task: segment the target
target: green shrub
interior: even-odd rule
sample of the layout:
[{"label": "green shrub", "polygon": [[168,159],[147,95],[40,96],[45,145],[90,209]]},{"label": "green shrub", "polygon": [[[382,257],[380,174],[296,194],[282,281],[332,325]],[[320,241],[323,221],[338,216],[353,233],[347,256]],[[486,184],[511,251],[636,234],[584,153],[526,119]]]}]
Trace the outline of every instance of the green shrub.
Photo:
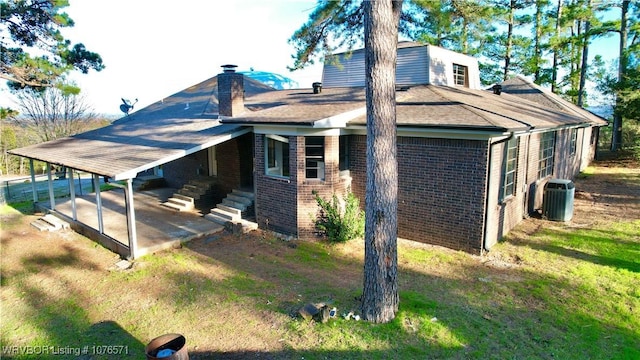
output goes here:
[{"label": "green shrub", "polygon": [[313,191],[316,200],[320,208],[319,212],[315,221],[315,226],[319,233],[326,237],[332,242],[345,242],[352,239],[364,236],[365,217],[364,213],[360,208],[358,199],[350,190],[343,198],[344,204],[344,208],[335,193],[330,201],[319,196],[317,192]]}]

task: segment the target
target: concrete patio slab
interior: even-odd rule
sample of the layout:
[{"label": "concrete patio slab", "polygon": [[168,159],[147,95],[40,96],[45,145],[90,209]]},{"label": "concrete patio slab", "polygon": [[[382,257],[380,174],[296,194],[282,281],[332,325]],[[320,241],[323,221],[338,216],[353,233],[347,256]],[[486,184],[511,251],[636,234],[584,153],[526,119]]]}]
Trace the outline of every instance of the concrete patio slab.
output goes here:
[{"label": "concrete patio slab", "polygon": [[[177,212],[160,205],[172,195],[175,189],[169,188],[163,188],[154,190],[134,192],[134,207],[137,229],[137,248],[136,257],[142,256],[166,249],[178,246],[183,242],[196,238],[209,235],[223,231],[223,226],[205,219],[200,212]],[[120,189],[101,192],[103,224],[103,233],[128,247],[128,235],[124,191]],[[99,229],[95,194],[76,196],[76,203],[77,221],[82,223],[94,229]],[[70,199],[57,199],[55,210],[68,218],[72,218],[72,204]]]}]

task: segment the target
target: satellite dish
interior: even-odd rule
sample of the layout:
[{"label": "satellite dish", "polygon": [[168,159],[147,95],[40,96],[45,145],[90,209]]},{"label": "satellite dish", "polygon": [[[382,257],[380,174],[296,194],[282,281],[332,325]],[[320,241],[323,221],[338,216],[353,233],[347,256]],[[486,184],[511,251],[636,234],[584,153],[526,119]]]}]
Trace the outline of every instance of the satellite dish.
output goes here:
[{"label": "satellite dish", "polygon": [[133,103],[129,100],[124,98],[121,98],[123,104],[120,105],[120,110],[127,115],[129,114],[130,110],[132,110],[135,104],[135,103],[139,102],[138,101],[137,97]]}]

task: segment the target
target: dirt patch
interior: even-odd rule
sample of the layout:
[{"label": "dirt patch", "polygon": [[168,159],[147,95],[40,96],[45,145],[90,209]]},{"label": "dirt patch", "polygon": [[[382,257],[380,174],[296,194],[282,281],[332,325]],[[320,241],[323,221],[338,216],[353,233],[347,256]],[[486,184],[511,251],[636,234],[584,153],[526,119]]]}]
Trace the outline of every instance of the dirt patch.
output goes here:
[{"label": "dirt patch", "polygon": [[533,216],[520,224],[510,235],[517,238],[518,234],[529,235],[543,228],[558,226],[574,228],[588,227],[618,219],[640,219],[640,167],[640,162],[630,158],[597,161],[589,168],[575,179],[574,215],[571,221],[564,223],[544,220],[537,216]]},{"label": "dirt patch", "polygon": [[[41,232],[29,225],[38,215],[2,214],[1,256],[3,321],[13,321],[19,325],[24,318],[32,319],[43,313],[57,322],[39,324],[23,334],[13,334],[22,330],[21,325],[11,330],[10,345],[29,345],[42,338],[49,339],[63,327],[70,338],[53,339],[64,345],[76,341],[82,344],[100,340],[82,338],[98,325],[110,322],[119,326],[110,329],[110,345],[118,345],[119,339],[129,339],[138,353],[154,336],[179,330],[186,336],[193,359],[219,354],[245,354],[284,353],[295,349],[299,341],[306,348],[323,343],[321,338],[290,339],[287,326],[314,326],[306,323],[291,323],[291,318],[304,303],[310,301],[334,300],[341,305],[340,312],[358,308],[357,296],[362,286],[362,241],[326,247],[313,247],[304,242],[281,239],[268,232],[257,231],[246,235],[214,235],[193,240],[180,249],[170,250],[137,260],[131,270],[118,270],[115,265],[119,257],[72,231]],[[596,162],[592,168],[577,179],[573,220],[567,223],[552,222],[533,217],[524,221],[509,235],[516,239],[548,227],[589,227],[597,223],[620,219],[640,219],[640,165],[634,162]],[[413,268],[410,260],[400,264],[404,271],[410,270],[423,281],[445,286],[448,278],[473,283],[517,282],[525,275],[513,272],[524,263],[517,253],[497,252],[484,257],[462,256],[453,250],[401,240],[401,247],[424,248],[431,259],[424,268]],[[447,258],[462,258],[465,264],[457,264],[457,273],[447,268]],[[52,309],[70,308],[70,314],[46,314]],[[431,296],[444,303],[448,300],[434,292]],[[403,289],[413,289],[414,284],[402,283]],[[479,272],[474,267],[483,264]]]}]

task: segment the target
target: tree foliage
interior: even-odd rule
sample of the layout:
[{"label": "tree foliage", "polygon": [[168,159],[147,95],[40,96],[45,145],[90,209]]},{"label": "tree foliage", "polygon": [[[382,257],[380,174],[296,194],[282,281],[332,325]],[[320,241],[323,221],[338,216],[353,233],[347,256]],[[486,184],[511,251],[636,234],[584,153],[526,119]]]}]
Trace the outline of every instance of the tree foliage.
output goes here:
[{"label": "tree foliage", "polygon": [[8,0],[0,3],[0,78],[7,80],[10,87],[16,90],[27,88],[36,89],[42,89],[46,87],[57,86],[65,91],[77,93],[79,89],[64,83],[64,75],[74,69],[86,73],[92,69],[99,71],[104,68],[101,56],[86,49],[82,43],[73,44],[61,35],[61,28],[74,26],[73,20],[61,10],[69,5],[67,0]]},{"label": "tree foliage", "polygon": [[[581,106],[587,107],[597,94],[589,93],[588,82],[600,84],[597,89],[605,92],[616,109],[617,129],[623,118],[638,119],[638,80],[637,59],[640,52],[640,2],[623,0],[404,0],[400,18],[399,33],[404,38],[441,47],[477,57],[479,61],[481,82],[487,86],[515,75],[531,76],[536,84],[550,87],[551,91]],[[363,7],[365,2],[361,0],[318,0],[317,6],[307,22],[289,39],[296,49],[292,69],[299,69],[336,50],[347,51],[360,44],[363,37]],[[597,56],[590,61],[589,50],[595,40],[618,36],[624,31],[625,43],[621,42],[620,61],[614,69],[602,69],[603,63]],[[624,24],[621,19],[621,8],[627,9]],[[616,73],[618,76],[603,76],[604,73]]]}]

